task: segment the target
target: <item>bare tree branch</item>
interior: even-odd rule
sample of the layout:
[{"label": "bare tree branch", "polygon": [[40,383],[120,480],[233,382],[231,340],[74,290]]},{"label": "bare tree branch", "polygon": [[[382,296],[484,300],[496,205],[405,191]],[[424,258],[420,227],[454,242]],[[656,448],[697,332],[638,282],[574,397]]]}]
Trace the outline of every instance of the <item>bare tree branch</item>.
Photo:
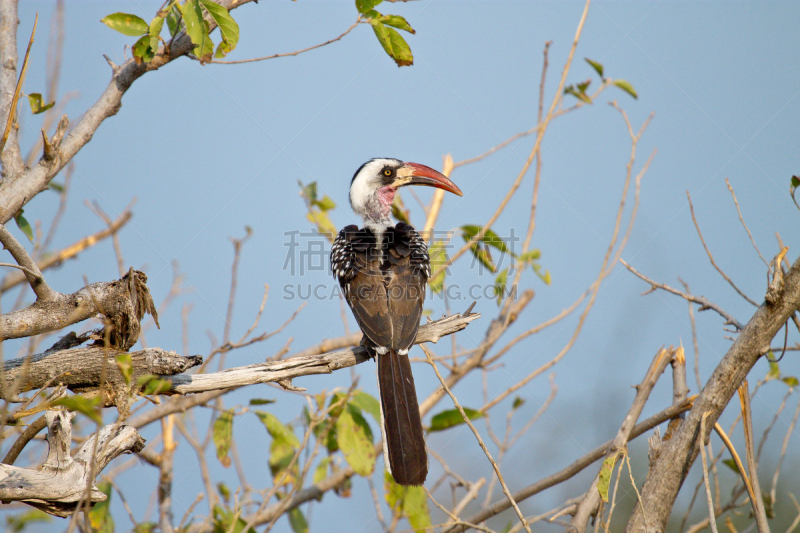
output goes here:
[{"label": "bare tree branch", "polygon": [[[666,367],[674,359],[675,349],[666,350],[662,347],[654,358],[642,382],[636,387],[637,393],[631,407],[618,431],[607,453],[606,458],[616,457],[618,453],[624,450],[630,438],[631,432],[649,397],[650,393]],[[591,516],[596,513],[600,502],[600,494],[598,490],[598,484],[602,471],[602,467],[600,472],[596,475],[585,497],[579,503],[571,521],[570,529],[582,533],[586,530],[587,523]]]},{"label": "bare tree branch", "polygon": [[[168,378],[172,384],[171,393],[186,394],[238,387],[255,384],[284,381],[307,375],[325,374],[369,360],[366,349],[359,347],[318,355],[293,357],[278,361],[274,361],[229,369],[214,373],[190,375],[179,375]],[[464,329],[472,321],[480,317],[480,314],[474,313],[467,315],[454,315],[420,326],[414,343],[436,342],[442,337]]]},{"label": "bare tree branch", "polygon": [[[584,469],[603,457],[614,441],[607,441],[575,461],[571,465],[524,488],[512,494],[513,498],[518,502],[522,501],[530,497],[573,477]],[[693,399],[691,398],[679,405],[674,405],[637,424],[630,433],[629,441],[635,438],[668,420],[691,408]],[[505,510],[511,505],[506,498],[486,507],[464,521],[470,523],[480,523]],[[452,533],[464,531],[463,527],[449,528],[445,533]]]},{"label": "bare tree branch", "polygon": [[10,232],[6,229],[4,224],[0,223],[0,241],[5,249],[9,251],[19,265],[23,268],[23,272],[37,297],[38,301],[50,301],[56,298],[57,294],[54,290],[49,287],[37,265],[30,256],[25,249]]},{"label": "bare tree branch", "polygon": [[[11,117],[15,100],[14,96],[17,83],[17,28],[19,23],[17,5],[17,0],[0,0],[0,116],[7,119]],[[11,127],[4,149],[0,153],[0,162],[2,166],[2,182],[0,182],[0,189],[8,176],[15,175],[22,172],[24,165],[19,147],[17,128]],[[16,210],[10,214],[13,216]]]},{"label": "bare tree branch", "polygon": [[[148,72],[154,71],[174,60],[191,52],[194,46],[187,34],[183,33],[173,40],[168,50],[162,45],[151,62],[139,64],[132,58],[119,66],[113,66],[111,80],[101,96],[84,114],[69,134],[59,143],[53,142],[49,157],[43,156],[32,168],[25,170],[13,165],[6,166],[4,161],[4,179],[0,185],[0,223],[6,223],[26,203],[37,194],[46,189],[49,182],[80,150],[92,137],[103,121],[117,113],[121,107],[123,95],[137,79]],[[15,0],[1,0],[0,12],[4,24],[16,24],[17,17]],[[229,10],[248,3],[253,0],[218,0],[217,3]],[[16,32],[11,27],[8,32],[4,31],[0,32],[9,39],[14,40]],[[7,58],[16,63],[16,54],[9,50]],[[4,79],[0,81],[1,89],[5,89],[7,73],[4,72]],[[216,26],[212,19],[209,24],[212,31]],[[3,56],[3,71],[8,60]],[[4,41],[0,49],[7,50]]]},{"label": "bare tree branch", "polygon": [[[46,413],[48,432],[49,453],[47,459],[40,469],[36,470],[0,464],[0,501],[23,501],[56,516],[70,516],[83,497],[87,483],[91,487],[90,502],[104,501],[107,497],[93,485],[94,477],[113,459],[122,454],[140,451],[144,446],[144,441],[135,429],[129,426],[107,425],[99,433],[86,441],[73,458],[70,454],[71,436],[70,414],[63,410],[51,410]],[[93,462],[96,468],[90,467]]]},{"label": "bare tree branch", "polygon": [[712,303],[704,297],[682,292],[667,285],[656,282],[640,273],[622,259],[619,261],[632,273],[644,281],[650,284],[651,288],[649,292],[658,288],[679,296],[690,302],[698,304],[700,311],[711,309],[715,311],[726,320],[726,324],[732,325],[740,331],[743,326],[734,317],[716,304]]},{"label": "bare tree branch", "polygon": [[[46,300],[40,299],[27,308],[0,315],[0,342],[7,339],[27,337],[46,332],[55,331],[92,317],[100,313],[106,317],[113,328],[110,339],[112,346],[127,350],[137,341],[141,326],[140,321],[147,311],[157,320],[157,314],[146,284],[147,278],[144,272],[132,270],[118,281],[93,283],[71,294],[62,294],[51,290],[53,295]],[[29,265],[39,270],[31,260]]]},{"label": "bare tree branch", "polygon": [[[36,264],[41,271],[61,265],[66,260],[74,258],[81,252],[85,250],[119,231],[132,217],[132,212],[127,209],[106,228],[93,234],[83,238],[55,253],[49,254]],[[13,273],[4,277],[0,289],[0,293],[5,292],[25,281],[25,276],[20,273]]]},{"label": "bare tree branch", "polygon": [[89,346],[40,354],[4,362],[3,383],[4,390],[23,374],[21,378],[22,385],[17,392],[42,388],[51,383],[60,383],[71,389],[79,392],[98,389],[101,384],[102,366],[106,366],[105,383],[124,383],[123,377],[116,364],[117,355],[128,353],[131,360],[131,381],[135,383],[138,377],[148,374],[161,375],[172,375],[181,373],[201,363],[203,358],[196,356],[183,357],[176,353],[157,348],[148,348],[130,353],[101,346]]},{"label": "bare tree branch", "polygon": [[648,474],[641,492],[642,502],[638,504],[627,525],[627,532],[634,533],[664,529],[680,488],[698,453],[697,438],[705,439],[708,435],[699,435],[700,420],[704,412],[710,411],[709,424],[713,426],[734,393],[758,359],[768,351],[771,340],[800,305],[800,259],[797,259],[783,279],[783,286],[774,303],[763,303],[740,333],[707,382],[686,419],[670,441],[666,442]]}]

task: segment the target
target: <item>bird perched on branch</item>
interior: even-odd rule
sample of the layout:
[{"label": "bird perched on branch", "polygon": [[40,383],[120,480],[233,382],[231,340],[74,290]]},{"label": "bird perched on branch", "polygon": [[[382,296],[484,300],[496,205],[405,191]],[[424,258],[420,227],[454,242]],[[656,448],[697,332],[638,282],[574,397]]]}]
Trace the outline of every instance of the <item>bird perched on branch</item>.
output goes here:
[{"label": "bird perched on branch", "polygon": [[331,258],[332,269],[364,335],[361,343],[377,361],[385,463],[396,482],[401,485],[421,485],[425,481],[428,465],[425,444],[408,351],[414,342],[419,326],[425,295],[426,284],[431,275],[430,261],[425,241],[413,227],[403,222],[393,225],[389,217],[397,188],[408,185],[424,185],[439,188],[462,196],[460,189],[444,175],[426,166],[388,158],[377,158],[364,163],[355,173],[350,186],[350,202],[354,211],[363,218],[364,227],[349,225],[340,231],[332,247]]}]

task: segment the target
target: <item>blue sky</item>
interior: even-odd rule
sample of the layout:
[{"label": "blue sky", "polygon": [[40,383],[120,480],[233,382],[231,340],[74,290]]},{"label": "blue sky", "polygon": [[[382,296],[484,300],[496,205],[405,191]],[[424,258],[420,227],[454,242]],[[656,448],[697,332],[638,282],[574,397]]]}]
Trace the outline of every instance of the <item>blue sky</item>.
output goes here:
[{"label": "blue sky", "polygon": [[[552,41],[545,102],[551,101],[584,5],[578,2],[459,2],[429,0],[380,4],[379,11],[404,15],[418,33],[407,38],[416,59],[413,68],[396,68],[364,24],[338,42],[299,56],[235,66],[205,65],[184,58],[138,80],[125,96],[119,113],[106,121],[76,158],[68,209],[56,240],[56,249],[104,226],[82,203],[95,200],[112,217],[136,198],[133,219],[120,236],[126,264],[146,271],[155,301],[165,298],[177,270],[186,289],[160,318],[161,330],[148,330],[146,344],[181,351],[181,308],[190,304],[189,352],[204,355],[222,334],[230,285],[231,237],[243,237],[245,225],[254,230],[242,253],[232,337],[239,338],[252,323],[267,283],[271,290],[259,331],[277,329],[303,302],[285,296],[299,285],[335,287],[326,270],[294,272],[284,268],[289,232],[310,230],[296,181],[314,182],[339,205],[330,215],[337,226],[358,222],[346,203],[352,173],[370,157],[389,156],[439,167],[446,153],[457,161],[476,156],[535,123],[544,42]],[[753,300],[763,299],[766,272],[739,221],[724,179],[729,179],[754,240],[768,261],[778,252],[776,231],[795,258],[800,216],[788,193],[790,176],[800,173],[800,66],[798,62],[800,7],[792,2],[597,2],[593,2],[567,83],[597,78],[583,57],[603,63],[607,76],[628,80],[640,95],[637,101],[612,86],[594,104],[553,121],[542,147],[543,173],[534,245],[553,280],[548,287],[531,275],[522,283],[537,295],[508,337],[551,317],[572,303],[596,277],[612,228],[631,146],[623,120],[606,102],[616,99],[637,129],[652,112],[655,116],[639,144],[636,170],[658,149],[642,184],[639,214],[623,259],[653,279],[679,287],[678,277],[745,323],[753,311],[712,268],[692,224],[685,192],[691,193],[698,222],[717,263]],[[559,394],[550,410],[505,461],[512,490],[552,472],[613,435],[653,354],[661,345],[692,344],[686,302],[663,292],[640,296],[649,287],[620,266],[604,283],[578,342],[555,369]],[[64,59],[58,99],[71,95],[65,111],[73,122],[97,99],[111,75],[102,54],[121,64],[133,40],[104,27],[98,19],[119,10],[151,18],[161,2],[85,2],[67,2]],[[247,5],[232,12],[241,27],[241,42],[228,59],[242,59],[301,49],[339,35],[357,19],[353,2],[281,1]],[[534,141],[528,137],[477,164],[458,169],[451,177],[466,194],[446,198],[438,229],[485,223],[518,173]],[[263,362],[293,337],[292,352],[344,332],[337,298],[310,299],[296,321],[269,341],[228,355],[227,367]],[[576,324],[572,319],[520,343],[488,381],[493,396],[559,352]],[[46,276],[57,291],[72,292],[84,283],[117,278],[113,249],[107,241]],[[19,46],[23,52],[36,11],[40,18],[24,92],[45,92],[47,35],[54,2],[27,1],[20,4]],[[355,481],[355,498],[340,500],[330,494],[312,513],[312,529],[338,516],[356,517],[344,531],[372,531],[379,528],[363,480]],[[427,444],[441,453],[460,443],[451,464],[473,477],[492,474],[466,427],[432,437]],[[698,313],[701,376],[707,377],[730,344],[718,315]],[[269,483],[266,455],[269,437],[251,414],[236,423],[243,456],[252,457],[253,475]],[[532,184],[532,173],[493,228],[501,235],[524,234]],[[228,406],[256,397],[276,398],[275,411],[285,422],[298,416],[302,400],[277,390],[251,387],[225,399]],[[186,477],[175,481],[177,517],[193,501],[199,476],[189,445],[182,444],[178,461]],[[523,509],[532,515],[585,490],[586,479],[525,502]],[[124,475],[128,483],[144,483],[147,493],[131,503],[139,517],[152,508],[153,468],[143,465]],[[497,306],[482,298],[475,308],[484,315],[458,339],[465,348],[479,342]],[[534,414],[550,390],[544,376],[519,391],[527,401],[517,425]],[[26,217],[48,224],[59,201],[54,193],[44,193],[26,206]],[[771,382],[753,403],[765,426],[786,388]],[[349,384],[349,372],[297,382],[313,392]],[[480,406],[481,381],[472,378],[454,390],[465,406]],[[489,276],[461,266],[451,279],[459,287],[490,284]],[[22,109],[22,153],[34,142],[41,121]],[[671,389],[666,375],[643,416],[669,404]],[[418,364],[415,376],[422,397],[438,384],[429,368]],[[374,368],[369,363],[356,369],[363,387],[374,394]],[[777,448],[792,413],[783,414],[766,449]],[[403,194],[415,225],[424,218],[411,195]],[[787,375],[800,373],[791,354],[781,366]],[[766,363],[756,365],[750,383],[766,374]],[[429,303],[434,317],[445,311],[441,300]],[[216,474],[235,485],[235,475],[218,467]],[[460,311],[472,302],[465,297],[450,304]],[[426,202],[430,191],[414,192]]]}]

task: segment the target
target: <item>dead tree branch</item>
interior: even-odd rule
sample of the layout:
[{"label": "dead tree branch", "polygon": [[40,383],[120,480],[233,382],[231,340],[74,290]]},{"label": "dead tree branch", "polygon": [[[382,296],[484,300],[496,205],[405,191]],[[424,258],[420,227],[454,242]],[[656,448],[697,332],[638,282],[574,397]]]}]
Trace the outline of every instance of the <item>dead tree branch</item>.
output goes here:
[{"label": "dead tree branch", "polygon": [[101,429],[98,434],[88,439],[74,456],[70,454],[71,436],[72,432],[69,413],[64,410],[51,410],[46,413],[49,451],[46,461],[38,470],[23,468],[0,464],[0,501],[22,501],[53,515],[64,517],[70,516],[84,497],[87,485],[91,487],[89,500],[93,503],[106,500],[106,496],[93,485],[94,477],[107,466],[110,461],[120,455],[139,451],[144,448],[144,441],[135,429],[129,426],[108,425]]},{"label": "dead tree branch", "polygon": [[[636,387],[637,393],[633,403],[607,453],[606,458],[616,457],[618,453],[624,451],[635,423],[641,413],[650,394],[658,379],[673,359],[675,351],[674,349],[666,350],[662,347],[656,355],[642,382]],[[587,494],[580,502],[571,522],[569,530],[583,533],[586,529],[590,517],[596,513],[600,504],[600,494],[598,490],[598,485],[602,471],[602,467],[592,482]]]},{"label": "dead tree branch", "polygon": [[[179,375],[167,378],[172,384],[171,393],[186,394],[233,388],[248,385],[289,380],[305,375],[326,374],[342,368],[350,367],[369,360],[366,350],[361,346],[323,354],[293,357],[283,360],[232,368],[220,372],[191,375]],[[465,329],[468,323],[480,317],[476,312],[468,315],[452,315],[428,324],[421,325],[414,343],[437,342],[440,338]]]},{"label": "dead tree branch", "polygon": [[146,284],[147,276],[142,272],[131,269],[126,275],[117,281],[93,283],[71,294],[63,294],[55,291],[46,299],[41,298],[27,308],[0,315],[0,341],[31,336],[60,329],[93,317],[98,314],[104,315],[112,328],[109,338],[111,346],[127,350],[137,342],[141,327],[141,320],[146,312],[150,313],[157,322],[157,313],[151,296]]},{"label": "dead tree branch", "polygon": [[697,439],[706,439],[708,435],[700,435],[700,422],[703,414],[710,411],[709,428],[713,426],[729,401],[758,359],[769,350],[771,340],[800,305],[800,259],[797,259],[783,279],[782,289],[773,303],[764,302],[741,331],[738,337],[721,361],[699,395],[686,419],[670,441],[664,443],[660,454],[648,474],[641,492],[642,497],[628,523],[626,531],[633,533],[657,530],[664,530],[679,490],[699,451]]},{"label": "dead tree branch", "polygon": [[[110,384],[123,383],[123,377],[116,363],[116,356],[128,352],[97,346],[84,347],[45,353],[7,361],[4,365],[3,380],[3,390],[7,391],[18,378],[20,385],[16,392],[22,392],[60,383],[77,392],[98,389],[102,381]],[[131,381],[135,382],[141,376],[147,374],[162,375],[172,375],[179,374],[200,364],[203,359],[199,356],[181,356],[174,352],[156,348],[149,348],[129,353],[131,360]]]},{"label": "dead tree branch", "polygon": [[[49,254],[36,264],[41,271],[61,265],[65,261],[75,257],[81,252],[96,244],[106,238],[113,235],[117,232],[129,221],[132,216],[132,211],[126,210],[118,217],[106,228],[93,234],[83,238],[55,253]],[[25,281],[25,276],[20,272],[14,272],[6,276],[0,285],[0,293],[5,292]]]}]

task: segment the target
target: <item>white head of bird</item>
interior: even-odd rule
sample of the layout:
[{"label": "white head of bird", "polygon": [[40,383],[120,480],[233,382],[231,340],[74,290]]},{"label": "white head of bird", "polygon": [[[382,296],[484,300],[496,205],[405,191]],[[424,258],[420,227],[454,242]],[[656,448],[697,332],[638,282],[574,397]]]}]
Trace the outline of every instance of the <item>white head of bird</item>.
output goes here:
[{"label": "white head of bird", "polygon": [[365,226],[380,232],[392,224],[389,217],[397,188],[408,185],[423,185],[439,188],[461,196],[461,190],[445,176],[432,168],[417,163],[405,162],[392,158],[375,158],[361,165],[353,177],[350,188],[350,202],[354,212],[363,218]]}]

